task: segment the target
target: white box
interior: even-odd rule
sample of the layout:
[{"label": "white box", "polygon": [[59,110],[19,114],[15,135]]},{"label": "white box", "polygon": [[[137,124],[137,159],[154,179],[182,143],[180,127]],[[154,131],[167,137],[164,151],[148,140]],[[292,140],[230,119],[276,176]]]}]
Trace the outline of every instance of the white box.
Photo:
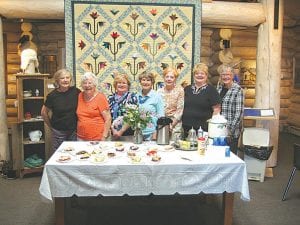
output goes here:
[{"label": "white box", "polygon": [[266,160],[260,160],[250,156],[244,154],[244,160],[246,164],[248,181],[249,180],[254,180],[262,182],[264,181],[265,172],[266,164]]}]

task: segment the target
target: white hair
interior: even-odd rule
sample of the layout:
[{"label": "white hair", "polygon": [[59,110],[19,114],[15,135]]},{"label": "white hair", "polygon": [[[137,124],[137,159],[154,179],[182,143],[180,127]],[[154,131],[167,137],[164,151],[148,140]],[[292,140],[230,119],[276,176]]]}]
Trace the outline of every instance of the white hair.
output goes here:
[{"label": "white hair", "polygon": [[96,86],[97,86],[97,77],[91,72],[85,72],[81,77],[81,87],[84,81],[85,82],[87,80],[91,79],[92,83]]},{"label": "white hair", "polygon": [[219,69],[219,73],[221,74],[226,72],[229,71],[232,75],[234,72],[233,67],[230,65],[226,64],[222,64]]}]

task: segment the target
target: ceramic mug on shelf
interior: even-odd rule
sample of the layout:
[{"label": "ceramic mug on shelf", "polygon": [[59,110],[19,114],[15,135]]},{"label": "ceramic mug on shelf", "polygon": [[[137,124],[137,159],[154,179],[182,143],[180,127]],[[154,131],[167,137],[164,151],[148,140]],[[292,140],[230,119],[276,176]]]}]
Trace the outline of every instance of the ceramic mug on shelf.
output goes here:
[{"label": "ceramic mug on shelf", "polygon": [[30,112],[26,112],[24,116],[24,117],[26,120],[30,120],[32,117],[31,113]]},{"label": "ceramic mug on shelf", "polygon": [[30,131],[29,133],[29,137],[32,142],[36,142],[40,141],[40,140],[42,136],[42,132],[39,130],[33,130],[35,131]]}]

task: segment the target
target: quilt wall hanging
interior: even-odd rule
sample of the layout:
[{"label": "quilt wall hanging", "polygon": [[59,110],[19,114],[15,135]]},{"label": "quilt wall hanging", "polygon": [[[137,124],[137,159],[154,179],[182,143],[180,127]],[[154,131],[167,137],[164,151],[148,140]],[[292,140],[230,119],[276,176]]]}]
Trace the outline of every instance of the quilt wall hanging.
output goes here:
[{"label": "quilt wall hanging", "polygon": [[139,91],[139,86],[138,75],[146,70],[156,73],[156,81],[154,88],[163,87],[163,81],[162,72],[165,67],[170,66],[177,68],[179,75],[177,81],[179,84],[183,82],[191,83],[191,74],[194,64],[200,62],[201,24],[201,0],[162,0],[158,1],[150,0],[113,0],[109,1],[81,0],[65,0],[66,53],[66,67],[72,71],[76,82],[76,86],[80,86],[80,76],[87,71],[92,71],[98,78],[98,88],[106,94],[109,94],[114,91],[112,85],[115,72],[128,74],[131,84],[132,91]]}]

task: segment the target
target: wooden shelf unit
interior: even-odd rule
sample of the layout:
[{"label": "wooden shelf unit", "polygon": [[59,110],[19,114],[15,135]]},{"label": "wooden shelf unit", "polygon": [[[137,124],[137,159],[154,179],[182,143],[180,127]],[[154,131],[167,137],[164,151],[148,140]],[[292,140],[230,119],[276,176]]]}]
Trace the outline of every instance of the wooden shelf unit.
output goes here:
[{"label": "wooden shelf unit", "polygon": [[[20,175],[22,177],[27,174],[36,173],[42,172],[43,166],[29,168],[24,166],[24,160],[31,155],[36,154],[39,158],[43,159],[44,163],[48,160],[49,156],[50,142],[50,133],[49,129],[46,125],[41,117],[40,112],[45,100],[48,93],[48,82],[49,74],[16,74],[17,84],[18,117],[19,135],[19,151],[18,162],[19,168],[17,168]],[[42,133],[42,138],[38,141],[31,141],[29,135],[29,131],[40,130]],[[28,96],[28,91],[32,93],[32,96]],[[27,92],[26,96],[24,96],[24,91]],[[36,90],[39,92],[36,95]]]}]

